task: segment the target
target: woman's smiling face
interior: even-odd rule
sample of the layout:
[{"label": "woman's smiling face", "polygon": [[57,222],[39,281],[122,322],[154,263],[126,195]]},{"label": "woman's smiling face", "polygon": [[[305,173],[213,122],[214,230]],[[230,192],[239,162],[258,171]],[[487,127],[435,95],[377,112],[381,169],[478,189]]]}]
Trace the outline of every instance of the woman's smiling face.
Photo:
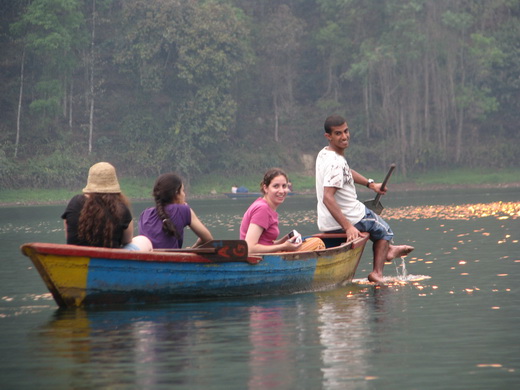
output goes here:
[{"label": "woman's smiling face", "polygon": [[283,175],[278,175],[272,179],[267,187],[264,183],[263,187],[264,197],[270,206],[275,210],[282,203],[283,203],[289,191],[287,178]]}]

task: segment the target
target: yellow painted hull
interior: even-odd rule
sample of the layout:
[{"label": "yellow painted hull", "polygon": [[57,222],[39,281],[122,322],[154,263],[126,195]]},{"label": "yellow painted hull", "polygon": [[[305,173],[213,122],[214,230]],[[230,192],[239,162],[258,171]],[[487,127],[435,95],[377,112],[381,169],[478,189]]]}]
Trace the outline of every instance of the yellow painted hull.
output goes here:
[{"label": "yellow painted hull", "polygon": [[202,254],[181,252],[140,252],[117,249],[96,248],[54,244],[34,243],[22,245],[22,252],[31,259],[58,305],[64,307],[74,307],[86,305],[168,301],[182,299],[213,298],[227,296],[275,295],[331,289],[350,282],[353,278],[368,238],[364,237],[354,242],[317,251],[272,253],[249,258],[245,261],[232,261]]}]

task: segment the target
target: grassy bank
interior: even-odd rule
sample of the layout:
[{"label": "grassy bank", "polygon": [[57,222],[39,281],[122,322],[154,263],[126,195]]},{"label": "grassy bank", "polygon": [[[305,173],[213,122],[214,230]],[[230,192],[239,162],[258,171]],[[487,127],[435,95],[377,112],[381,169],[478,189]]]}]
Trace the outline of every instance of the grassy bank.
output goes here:
[{"label": "grassy bank", "polygon": [[[417,190],[435,187],[472,186],[512,185],[520,186],[520,169],[511,168],[502,170],[460,169],[437,171],[405,177],[399,174],[394,174],[391,179],[392,190],[398,191],[405,188],[412,188]],[[189,196],[196,197],[217,196],[225,192],[230,192],[231,186],[235,185],[247,187],[251,192],[259,191],[259,183],[262,177],[245,176],[236,176],[232,177],[222,176],[200,176],[197,181],[192,183],[188,190]],[[82,187],[74,190],[68,189],[32,189],[0,190],[0,205],[13,204],[38,204],[65,203],[74,195],[81,192]],[[155,178],[120,178],[122,188],[125,194],[132,199],[151,199],[151,191]],[[307,176],[300,174],[293,174],[289,173],[295,192],[314,192],[314,176]],[[363,172],[365,176],[373,178],[377,181],[382,181],[386,172]]]}]

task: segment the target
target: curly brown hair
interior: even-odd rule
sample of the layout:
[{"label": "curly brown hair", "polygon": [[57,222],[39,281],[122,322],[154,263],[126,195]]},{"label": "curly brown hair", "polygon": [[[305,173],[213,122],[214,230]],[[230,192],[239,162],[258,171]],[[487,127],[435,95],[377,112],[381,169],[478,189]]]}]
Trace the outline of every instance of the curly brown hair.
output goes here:
[{"label": "curly brown hair", "polygon": [[101,242],[103,247],[113,248],[113,235],[116,228],[121,222],[123,218],[125,207],[129,207],[130,203],[124,194],[100,193],[90,193],[87,197],[80,214],[78,232],[78,237],[94,247],[97,243]]}]

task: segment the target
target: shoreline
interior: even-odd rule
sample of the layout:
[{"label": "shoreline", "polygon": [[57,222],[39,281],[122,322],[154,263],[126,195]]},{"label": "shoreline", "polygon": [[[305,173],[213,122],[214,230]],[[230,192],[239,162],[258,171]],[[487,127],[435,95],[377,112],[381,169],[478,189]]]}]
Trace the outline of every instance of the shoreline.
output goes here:
[{"label": "shoreline", "polygon": [[[488,183],[484,184],[462,185],[448,185],[444,184],[424,185],[418,185],[414,183],[391,184],[391,193],[423,192],[428,191],[455,190],[490,189],[509,189],[520,188],[520,182],[511,182],[509,183],[504,183],[494,184]],[[27,206],[63,205],[67,204],[68,200],[58,200],[56,201],[30,201],[8,202],[0,202],[0,207]],[[227,197],[223,194],[218,194],[190,195],[189,198],[198,200],[209,199],[222,199]],[[311,190],[306,190],[297,193],[303,195],[315,195],[315,191]],[[130,202],[138,202],[150,200],[152,198],[131,198]]]}]

